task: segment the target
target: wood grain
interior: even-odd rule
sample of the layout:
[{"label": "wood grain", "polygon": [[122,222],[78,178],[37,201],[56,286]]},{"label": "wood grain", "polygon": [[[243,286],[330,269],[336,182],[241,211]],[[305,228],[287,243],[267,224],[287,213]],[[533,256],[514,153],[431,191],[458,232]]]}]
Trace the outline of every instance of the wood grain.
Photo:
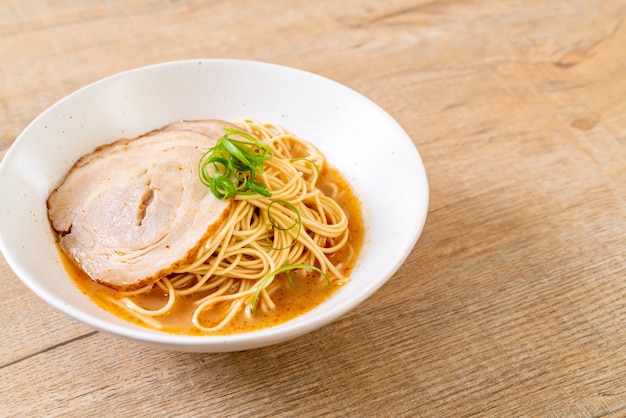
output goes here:
[{"label": "wood grain", "polygon": [[384,107],[410,134],[424,160],[431,187],[430,211],[423,234],[409,258],[387,284],[361,306],[329,326],[290,342],[252,351],[223,354],[163,353],[96,332],[53,310],[31,293],[0,258],[0,282],[4,290],[0,326],[0,415],[5,416],[365,416],[387,417],[410,416],[528,416],[575,417],[626,416],[626,23],[626,4],[621,0],[552,2],[423,0],[357,1],[166,1],[50,2],[0,0],[0,158],[28,123],[56,101],[80,87],[121,70],[168,60],[201,57],[233,57],[273,62],[319,73],[356,89]]}]

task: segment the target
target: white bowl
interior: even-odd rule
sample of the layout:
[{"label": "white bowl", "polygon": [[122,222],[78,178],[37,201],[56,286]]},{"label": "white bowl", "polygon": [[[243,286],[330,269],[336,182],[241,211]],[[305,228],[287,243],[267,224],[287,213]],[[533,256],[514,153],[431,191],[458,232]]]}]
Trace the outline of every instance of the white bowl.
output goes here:
[{"label": "white bowl", "polygon": [[[388,280],[405,260],[419,237],[426,218],[429,194],[427,179],[421,159],[409,136],[392,117],[371,101],[345,86],[308,72],[271,64],[239,60],[200,59],[164,63],[132,70],[108,77],[85,87],[59,101],[35,119],[16,140],[0,164],[0,194],[2,201],[0,216],[0,250],[18,277],[43,300],[71,317],[103,332],[164,349],[197,352],[221,352],[245,350],[282,342],[314,330],[340,317],[370,296]],[[146,329],[127,322],[101,309],[74,286],[60,260],[47,216],[46,199],[78,158],[98,146],[123,137],[133,137],[177,120],[214,118],[233,120],[247,117],[277,124],[318,146],[350,182],[361,201],[366,231],[363,248],[350,282],[317,308],[284,324],[258,331],[226,336],[181,336]]]}]

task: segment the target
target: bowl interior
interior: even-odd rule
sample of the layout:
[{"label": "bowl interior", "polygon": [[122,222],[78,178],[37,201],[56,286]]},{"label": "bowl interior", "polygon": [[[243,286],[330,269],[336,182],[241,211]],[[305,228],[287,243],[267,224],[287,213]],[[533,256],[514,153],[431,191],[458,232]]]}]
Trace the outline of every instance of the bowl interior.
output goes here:
[{"label": "bowl interior", "polygon": [[[11,267],[22,281],[45,301],[65,313],[99,330],[162,348],[189,351],[228,351],[248,349],[284,341],[315,329],[339,317],[367,298],[390,278],[408,255],[421,233],[428,207],[428,184],[421,159],[409,136],[386,112],[365,97],[342,85],[314,74],[286,67],[250,61],[204,59],[165,63],[124,72],[88,85],[56,103],[33,121],[17,139],[0,164],[0,194],[4,197],[0,219],[0,249]],[[226,336],[188,337],[153,331],[130,324],[97,307],[72,284],[60,260],[47,216],[46,199],[78,158],[98,146],[123,137],[134,137],[177,120],[214,118],[234,120],[248,118],[277,124],[318,146],[350,182],[361,201],[366,232],[361,256],[349,283],[318,308],[283,325],[250,333]]]}]

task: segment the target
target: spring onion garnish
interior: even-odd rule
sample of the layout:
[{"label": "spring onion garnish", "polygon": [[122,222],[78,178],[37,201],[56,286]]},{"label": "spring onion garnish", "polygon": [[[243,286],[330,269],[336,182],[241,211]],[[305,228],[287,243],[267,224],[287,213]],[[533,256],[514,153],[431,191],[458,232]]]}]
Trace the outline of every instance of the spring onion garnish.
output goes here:
[{"label": "spring onion garnish", "polygon": [[[264,172],[264,162],[270,159],[275,152],[272,148],[246,132],[230,127],[224,127],[227,133],[218,140],[215,146],[208,149],[200,159],[199,168],[200,179],[211,191],[218,198],[224,200],[238,194],[259,194],[270,198],[271,193],[264,184],[255,179],[256,175]],[[239,138],[234,137],[236,134]]]},{"label": "spring onion garnish", "polygon": [[254,312],[256,304],[261,292],[265,287],[268,281],[277,275],[281,273],[286,272],[289,278],[290,282],[292,282],[290,274],[289,274],[291,270],[298,269],[309,269],[317,272],[325,278],[329,287],[331,285],[331,281],[327,274],[320,269],[314,266],[306,264],[287,264],[280,267],[273,271],[266,277],[263,280],[256,290],[253,296],[251,303],[251,312]]},{"label": "spring onion garnish", "polygon": [[[272,228],[281,231],[287,231],[297,227],[296,235],[292,242],[288,245],[284,247],[280,248],[273,247],[269,236],[271,228],[266,232],[266,240],[268,244],[272,250],[285,250],[293,247],[299,238],[302,226],[301,214],[300,213],[296,206],[289,202],[284,200],[274,200],[267,206],[267,214],[269,222]],[[287,227],[283,228],[277,225],[272,218],[270,210],[272,206],[277,203],[285,205],[295,213],[298,219],[291,225]]]}]

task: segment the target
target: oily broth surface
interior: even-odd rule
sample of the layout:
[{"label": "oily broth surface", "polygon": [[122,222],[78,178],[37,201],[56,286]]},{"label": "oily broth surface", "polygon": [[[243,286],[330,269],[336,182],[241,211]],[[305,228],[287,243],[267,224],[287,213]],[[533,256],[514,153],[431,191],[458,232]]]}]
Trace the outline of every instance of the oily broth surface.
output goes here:
[{"label": "oily broth surface", "polygon": [[[208,333],[194,327],[191,320],[196,301],[204,297],[207,293],[190,295],[178,298],[171,312],[166,315],[153,317],[163,324],[162,332],[187,335],[224,335],[248,332],[273,326],[283,323],[307,312],[319,305],[334,293],[340,286],[333,284],[329,286],[325,279],[316,274],[309,277],[297,272],[292,272],[293,284],[289,283],[284,275],[279,275],[275,280],[281,284],[272,294],[272,299],[276,305],[275,309],[266,311],[259,310],[250,317],[246,316],[241,310],[232,321],[219,331]],[[344,276],[349,278],[358,258],[363,243],[364,229],[360,203],[348,183],[336,169],[326,166],[321,174],[321,181],[318,186],[326,195],[336,188],[339,192],[332,198],[342,207],[348,218],[350,237],[348,246],[329,258],[335,265],[343,263],[341,270]],[[67,271],[78,288],[102,308],[130,322],[152,328],[110,300],[121,300],[117,291],[94,281],[59,250]],[[161,307],[167,302],[167,296],[157,285],[152,291],[142,296],[133,298],[134,302],[148,309],[156,309]],[[201,316],[202,323],[218,323],[221,317],[221,311],[226,309],[226,305],[217,305]]]}]

